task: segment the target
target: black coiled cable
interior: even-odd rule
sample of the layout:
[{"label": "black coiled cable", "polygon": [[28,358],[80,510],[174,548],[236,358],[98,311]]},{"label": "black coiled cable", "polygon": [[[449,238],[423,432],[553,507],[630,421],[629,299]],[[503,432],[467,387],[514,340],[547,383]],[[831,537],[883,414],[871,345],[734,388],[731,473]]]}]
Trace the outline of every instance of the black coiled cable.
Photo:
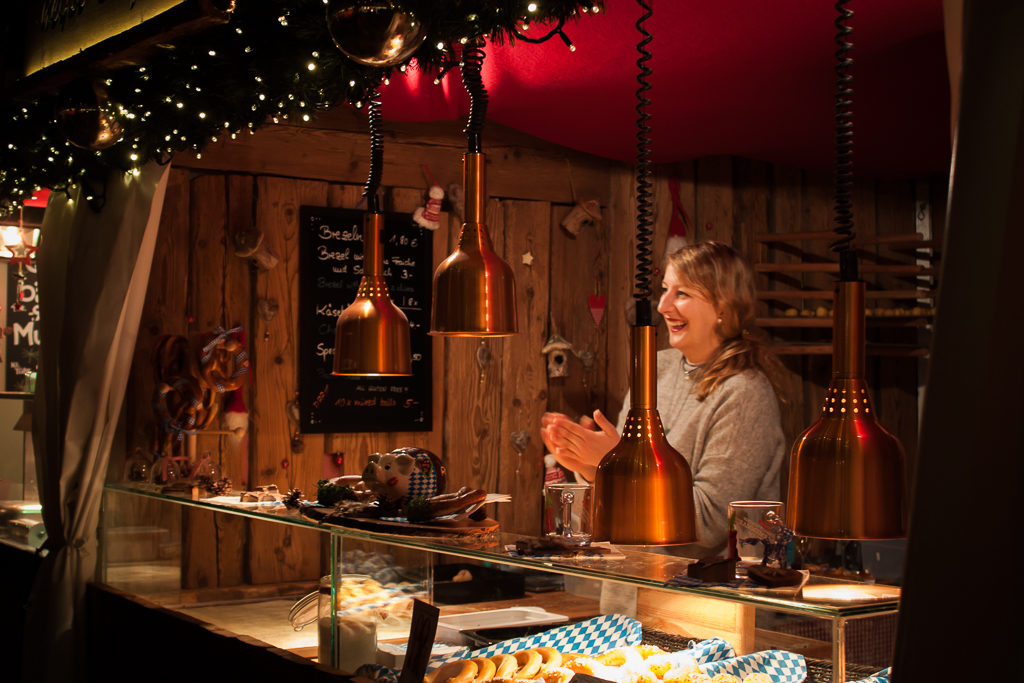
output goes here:
[{"label": "black coiled cable", "polygon": [[468,152],[472,154],[482,153],[481,134],[486,115],[488,96],[482,80],[481,69],[485,53],[483,49],[483,38],[477,38],[463,46],[463,51],[461,71],[463,85],[470,97],[470,110],[467,125],[464,131],[467,135]]},{"label": "black coiled cable", "polygon": [[850,55],[853,45],[849,38],[853,30],[846,22],[855,14],[845,6],[849,0],[837,0],[835,7],[838,15],[835,21],[836,32],[835,41],[837,45],[835,74],[837,78],[836,87],[834,120],[835,126],[834,217],[834,232],[839,236],[830,247],[839,255],[840,281],[852,281],[858,279],[856,255],[851,245],[854,238],[852,193],[853,183],[853,96],[851,68],[854,62]]},{"label": "black coiled cable", "polygon": [[381,184],[383,141],[380,130],[381,118],[381,102],[378,89],[374,87],[369,93],[368,110],[368,117],[370,136],[370,168],[363,195],[367,200],[367,211],[373,213],[380,212],[380,207],[378,193]]},{"label": "black coiled cable", "polygon": [[636,242],[637,258],[635,280],[636,326],[652,325],[651,296],[651,278],[653,270],[652,243],[653,204],[652,199],[652,184],[650,180],[650,127],[648,123],[650,116],[646,110],[651,101],[645,94],[651,87],[646,79],[653,73],[648,65],[652,55],[646,48],[653,38],[643,25],[652,15],[651,5],[643,0],[638,0],[638,4],[643,8],[643,13],[636,23],[636,28],[643,37],[637,46],[638,87],[636,92],[637,132],[637,213]]}]

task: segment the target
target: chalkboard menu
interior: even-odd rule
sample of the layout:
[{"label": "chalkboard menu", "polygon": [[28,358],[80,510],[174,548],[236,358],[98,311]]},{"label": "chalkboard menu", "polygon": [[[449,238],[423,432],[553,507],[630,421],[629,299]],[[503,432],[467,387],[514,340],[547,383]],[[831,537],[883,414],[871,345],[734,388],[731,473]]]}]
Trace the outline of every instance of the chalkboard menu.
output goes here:
[{"label": "chalkboard menu", "polygon": [[337,316],[354,300],[362,274],[364,211],[302,206],[300,212],[299,379],[301,430],[306,433],[405,431],[429,431],[432,426],[432,367],[429,331],[432,272],[432,233],[414,224],[410,214],[386,213],[382,234],[383,272],[393,302],[406,314],[411,327],[412,377],[340,377],[332,375],[334,338]]},{"label": "chalkboard menu", "polygon": [[23,279],[18,279],[18,266],[8,264],[7,269],[7,310],[5,331],[6,348],[4,356],[5,376],[5,390],[13,392],[34,392],[38,361],[39,337],[39,304],[37,292],[37,276],[36,267],[34,263],[22,266]]}]

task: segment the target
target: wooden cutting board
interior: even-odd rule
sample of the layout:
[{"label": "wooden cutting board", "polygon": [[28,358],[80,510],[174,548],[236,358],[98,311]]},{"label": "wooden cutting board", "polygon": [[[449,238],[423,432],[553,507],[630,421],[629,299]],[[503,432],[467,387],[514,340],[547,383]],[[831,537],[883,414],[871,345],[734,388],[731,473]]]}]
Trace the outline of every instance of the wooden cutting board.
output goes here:
[{"label": "wooden cutting board", "polygon": [[333,515],[329,518],[316,520],[321,524],[326,525],[407,536],[424,536],[429,537],[452,536],[477,536],[489,534],[498,530],[499,524],[495,519],[487,518],[478,521],[470,519],[468,515],[462,515],[448,519],[433,520],[429,523],[415,523],[391,521],[368,517]]}]

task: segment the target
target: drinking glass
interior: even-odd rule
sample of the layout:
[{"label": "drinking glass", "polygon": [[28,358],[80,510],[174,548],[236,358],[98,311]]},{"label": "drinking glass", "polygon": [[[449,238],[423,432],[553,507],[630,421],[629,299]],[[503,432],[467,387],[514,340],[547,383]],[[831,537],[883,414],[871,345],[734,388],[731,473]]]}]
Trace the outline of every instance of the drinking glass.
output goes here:
[{"label": "drinking glass", "polygon": [[733,501],[728,504],[728,516],[731,528],[737,531],[737,549],[741,561],[748,563],[760,563],[765,554],[766,544],[774,543],[777,533],[784,521],[783,512],[783,503],[779,501],[768,501],[752,500],[750,501]]},{"label": "drinking glass", "polygon": [[547,535],[559,537],[566,541],[580,545],[588,545],[591,539],[592,485],[575,483],[557,483],[544,486],[544,530]]}]

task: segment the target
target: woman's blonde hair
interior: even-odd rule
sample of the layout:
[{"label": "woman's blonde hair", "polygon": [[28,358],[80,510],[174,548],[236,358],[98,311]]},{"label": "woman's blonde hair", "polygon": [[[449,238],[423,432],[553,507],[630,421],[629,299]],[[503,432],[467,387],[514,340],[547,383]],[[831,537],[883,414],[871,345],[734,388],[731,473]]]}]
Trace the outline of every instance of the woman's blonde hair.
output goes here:
[{"label": "woman's blonde hair", "polygon": [[724,380],[747,369],[756,369],[767,375],[781,401],[780,383],[783,367],[777,356],[771,350],[763,334],[754,326],[756,297],[753,274],[748,264],[732,247],[719,242],[708,241],[685,246],[668,256],[667,265],[675,268],[679,278],[711,303],[721,313],[717,330],[723,341],[706,364],[697,386],[698,400],[702,400]]}]

